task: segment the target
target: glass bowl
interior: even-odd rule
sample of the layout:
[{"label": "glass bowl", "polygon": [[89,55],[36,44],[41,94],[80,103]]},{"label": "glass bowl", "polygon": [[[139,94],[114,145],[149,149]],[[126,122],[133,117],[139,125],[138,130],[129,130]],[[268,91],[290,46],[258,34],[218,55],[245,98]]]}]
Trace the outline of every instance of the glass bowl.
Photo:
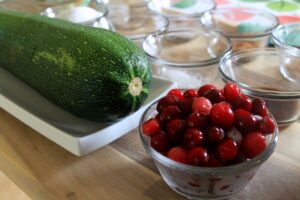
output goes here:
[{"label": "glass bowl", "polygon": [[198,18],[206,11],[214,9],[216,6],[215,2],[212,0],[185,0],[181,1],[175,0],[153,0],[149,2],[148,6],[151,11],[165,16],[169,19],[170,23],[170,28],[185,28],[189,27],[193,28],[197,27],[201,27],[198,21]]},{"label": "glass bowl", "polygon": [[151,1],[149,0],[103,0],[104,3],[110,5],[125,4],[129,6],[130,7],[134,8],[138,8],[142,7],[147,6],[147,4]]},{"label": "glass bowl", "polygon": [[171,80],[177,83],[179,88],[196,88],[205,83],[212,82],[218,78],[218,64],[222,56],[231,50],[231,45],[229,39],[220,33],[211,30],[191,29],[183,29],[181,30],[169,30],[156,34],[149,34],[143,42],[142,46],[148,57],[153,69],[153,73],[158,76]]},{"label": "glass bowl", "polygon": [[59,6],[61,5],[74,4],[78,4],[80,3],[76,0],[33,0],[34,6],[40,10],[38,11],[45,10],[46,8]]},{"label": "glass bowl", "polygon": [[275,45],[279,52],[280,56],[280,64],[281,62],[280,68],[282,73],[288,80],[299,83],[300,85],[300,23],[292,23],[288,24],[283,24],[279,26],[272,31],[272,38]]},{"label": "glass bowl", "polygon": [[39,14],[52,18],[56,18],[61,19],[75,23],[79,23],[79,24],[91,26],[98,27],[106,29],[111,29],[111,27],[110,23],[106,18],[106,17],[108,13],[108,9],[106,5],[100,0],[91,0],[87,5],[83,5],[81,6],[74,4],[67,4],[50,7],[46,9],[42,12]]},{"label": "glass bowl", "polygon": [[243,92],[250,96],[261,98],[265,100],[270,112],[271,112],[280,126],[287,125],[299,119],[300,113],[300,84],[287,80],[282,74],[280,70],[280,62],[279,53],[273,48],[266,48],[264,49],[251,49],[229,54],[223,57],[220,63],[220,70],[222,77],[225,82],[236,82],[241,88]]},{"label": "glass bowl", "polygon": [[124,15],[120,15],[113,17],[109,18],[114,31],[122,35],[123,35],[137,43],[137,44],[141,46],[142,42],[146,37],[146,36],[150,34],[162,32],[166,30],[168,28],[169,22],[167,18],[163,16],[155,14],[133,15],[129,14],[129,15],[122,14]]},{"label": "glass bowl", "polygon": [[121,15],[129,14],[132,15],[141,14],[141,15],[149,12],[147,5],[148,4],[150,0],[103,0],[103,1],[107,6],[109,10],[109,17],[115,17]]},{"label": "glass bowl", "polygon": [[245,49],[267,47],[272,30],[278,25],[278,21],[277,17],[272,14],[265,11],[260,10],[251,8],[232,8],[228,7],[226,8],[218,8],[218,9],[205,12],[201,18],[200,17],[200,22],[204,27],[213,29],[221,32],[230,38],[231,40],[233,51],[243,50]]},{"label": "glass bowl", "polygon": [[155,102],[146,109],[141,118],[139,128],[139,134],[144,147],[147,152],[153,160],[162,177],[169,187],[178,193],[190,199],[225,199],[239,192],[245,188],[250,180],[253,178],[258,170],[266,161],[270,157],[274,150],[277,143],[278,135],[279,132],[277,126],[274,134],[267,135],[267,142],[268,144],[265,150],[260,154],[248,161],[233,165],[224,167],[213,167],[215,168],[194,166],[183,164],[173,161],[161,154],[151,147],[149,137],[144,135],[142,131],[142,126],[145,121],[156,116],[157,114],[156,107],[158,102]]}]

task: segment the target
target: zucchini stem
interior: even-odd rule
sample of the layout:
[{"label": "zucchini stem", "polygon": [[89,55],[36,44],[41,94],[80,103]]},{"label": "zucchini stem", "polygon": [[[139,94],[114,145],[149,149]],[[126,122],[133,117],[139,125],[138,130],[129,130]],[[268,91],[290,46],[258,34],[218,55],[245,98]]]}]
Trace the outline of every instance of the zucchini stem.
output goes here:
[{"label": "zucchini stem", "polygon": [[144,88],[143,87],[143,83],[141,79],[142,78],[136,77],[134,77],[131,81],[128,88],[131,95],[133,96],[137,96],[142,92]]}]

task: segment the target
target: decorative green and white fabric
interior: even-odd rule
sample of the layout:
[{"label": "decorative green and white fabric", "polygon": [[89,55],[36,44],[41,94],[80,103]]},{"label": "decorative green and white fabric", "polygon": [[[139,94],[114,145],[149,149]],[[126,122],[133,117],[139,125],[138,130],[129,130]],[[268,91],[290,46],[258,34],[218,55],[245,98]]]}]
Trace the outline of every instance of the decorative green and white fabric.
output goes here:
[{"label": "decorative green and white fabric", "polygon": [[256,8],[265,10],[272,13],[278,17],[281,23],[298,22],[300,22],[300,0],[216,0],[218,7],[241,7]]}]

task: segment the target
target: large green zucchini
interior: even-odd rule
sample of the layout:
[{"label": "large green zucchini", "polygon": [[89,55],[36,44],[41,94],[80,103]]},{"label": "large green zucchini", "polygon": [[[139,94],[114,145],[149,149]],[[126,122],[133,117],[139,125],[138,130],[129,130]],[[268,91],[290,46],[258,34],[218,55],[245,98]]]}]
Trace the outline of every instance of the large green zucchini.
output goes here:
[{"label": "large green zucchini", "polygon": [[0,66],[3,67],[37,91],[46,98],[67,111],[82,118],[103,122],[110,122],[118,120],[126,116],[140,107],[143,103],[147,96],[152,76],[149,64],[143,50],[124,37],[113,32],[98,28],[89,27],[57,19],[53,19],[39,15],[0,10]]}]

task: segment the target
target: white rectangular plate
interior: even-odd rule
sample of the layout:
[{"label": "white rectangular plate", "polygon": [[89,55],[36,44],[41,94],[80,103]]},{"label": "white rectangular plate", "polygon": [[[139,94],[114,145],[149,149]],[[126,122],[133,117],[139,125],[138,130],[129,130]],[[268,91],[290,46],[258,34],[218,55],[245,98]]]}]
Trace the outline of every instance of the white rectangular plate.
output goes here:
[{"label": "white rectangular plate", "polygon": [[167,91],[176,86],[174,82],[155,77],[153,79],[148,98],[140,109],[127,117],[113,124],[103,123],[99,123],[82,119],[75,116],[67,112],[50,102],[30,87],[2,68],[0,66],[0,107],[2,108],[20,120],[46,137],[77,156],[81,156],[91,152],[117,139],[137,127],[141,116],[145,109],[154,101],[166,94]]}]

